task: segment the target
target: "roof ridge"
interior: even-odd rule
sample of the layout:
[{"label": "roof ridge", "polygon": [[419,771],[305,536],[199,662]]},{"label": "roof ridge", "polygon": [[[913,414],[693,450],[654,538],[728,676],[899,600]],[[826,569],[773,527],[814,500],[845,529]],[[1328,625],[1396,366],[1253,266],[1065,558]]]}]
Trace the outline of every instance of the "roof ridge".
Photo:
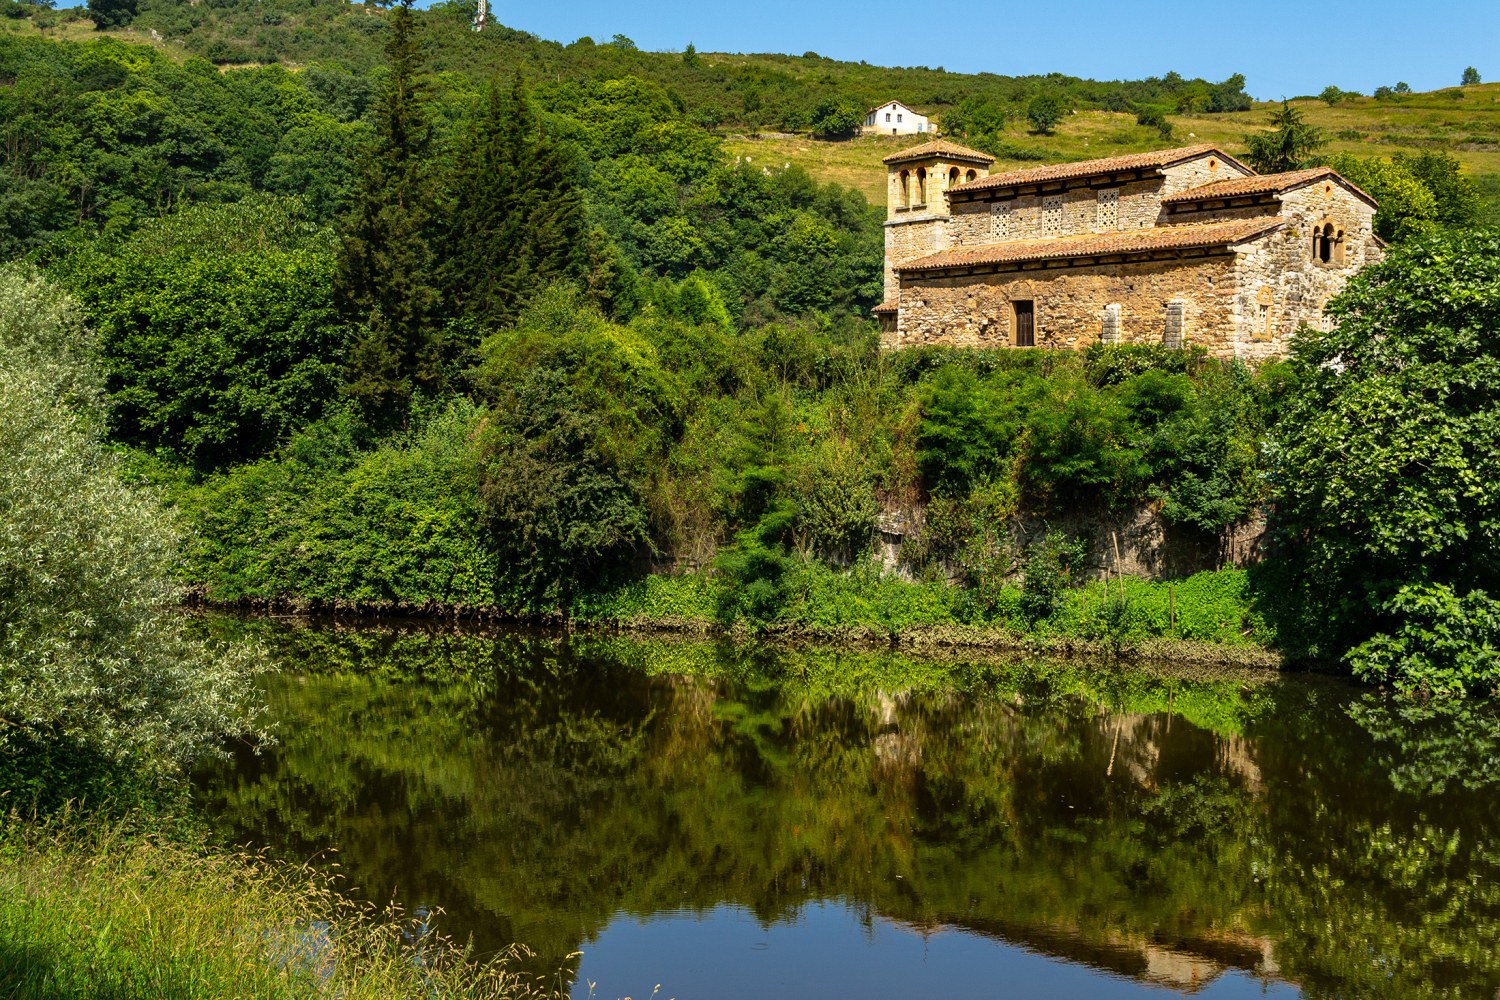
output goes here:
[{"label": "roof ridge", "polygon": [[994,157],[987,153],[958,144],[946,139],[940,138],[902,149],[883,158],[882,162],[889,164],[901,162],[905,160],[922,158],[926,156],[941,153],[981,161],[987,164],[994,162]]},{"label": "roof ridge", "polygon": [[1054,180],[1082,178],[1112,171],[1166,166],[1212,152],[1217,154],[1228,162],[1243,166],[1216,143],[1199,143],[1187,146],[1033,167],[1017,169],[966,182],[949,190],[957,191],[993,189]]},{"label": "roof ridge", "polygon": [[1178,204],[1218,198],[1264,193],[1283,193],[1317,178],[1332,176],[1372,205],[1379,205],[1374,198],[1330,166],[1320,165],[1272,174],[1257,174],[1244,177],[1217,180],[1162,197],[1163,204]]}]

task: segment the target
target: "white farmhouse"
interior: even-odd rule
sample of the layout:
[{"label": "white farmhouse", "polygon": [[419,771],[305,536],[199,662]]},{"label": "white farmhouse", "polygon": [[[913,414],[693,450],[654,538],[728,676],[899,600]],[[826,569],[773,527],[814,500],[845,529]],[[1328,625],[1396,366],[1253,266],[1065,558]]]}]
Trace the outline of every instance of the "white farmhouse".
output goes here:
[{"label": "white farmhouse", "polygon": [[930,131],[929,119],[925,116],[917,113],[899,101],[891,101],[874,108],[867,113],[864,124],[865,134],[902,135],[925,133]]}]

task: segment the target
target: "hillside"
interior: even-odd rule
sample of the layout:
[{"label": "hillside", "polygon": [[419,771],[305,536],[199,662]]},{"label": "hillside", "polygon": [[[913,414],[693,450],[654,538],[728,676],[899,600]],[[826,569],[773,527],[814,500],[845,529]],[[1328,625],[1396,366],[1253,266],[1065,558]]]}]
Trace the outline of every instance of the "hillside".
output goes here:
[{"label": "hillside", "polygon": [[[600,43],[586,37],[564,45],[494,23],[482,33],[469,30],[470,4],[448,0],[419,13],[432,69],[478,81],[519,71],[540,85],[635,76],[661,84],[688,118],[725,136],[726,153],[770,166],[799,165],[817,179],[852,186],[877,205],[883,198],[882,156],[914,140],[885,138],[832,141],[814,139],[805,129],[822,104],[865,107],[897,97],[942,124],[979,105],[1005,109],[1012,119],[995,149],[1000,168],[1138,151],[1164,144],[1158,129],[1136,124],[1135,108],[1162,108],[1173,129],[1170,141],[1213,141],[1233,151],[1243,148],[1243,135],[1261,124],[1270,105],[1252,105],[1238,76],[1217,84],[1170,75],[1136,81],[1092,81],[1056,74],[1037,76],[948,73],[940,67],[881,67],[804,55],[643,52],[622,36]],[[96,0],[96,6],[122,10],[106,33],[162,50],[180,61],[198,55],[225,68],[279,63],[290,69],[333,65],[362,76],[380,67],[387,15],[382,9],[331,0],[195,3],[190,0]],[[1500,85],[1491,84],[1376,99],[1352,95],[1334,107],[1307,97],[1292,102],[1331,139],[1325,152],[1379,155],[1437,149],[1453,154],[1485,193],[1491,218],[1500,222]],[[82,8],[51,11],[15,5],[30,14],[0,21],[6,31],[80,40],[97,34]],[[1073,109],[1053,136],[1029,134],[1020,113],[1027,101],[1041,93],[1058,95]]]},{"label": "hillside", "polygon": [[[1318,99],[1299,99],[1291,102],[1330,139],[1323,152],[1378,156],[1442,149],[1457,158],[1484,193],[1492,222],[1500,223],[1500,84],[1486,84],[1380,101],[1367,97],[1352,98],[1332,107]],[[756,163],[801,166],[816,178],[855,187],[876,205],[884,202],[885,171],[880,159],[893,151],[924,140],[920,137],[866,137],[844,141],[819,141],[807,135],[734,135],[727,136],[725,151]],[[1165,143],[1155,128],[1137,125],[1134,114],[1101,110],[1079,110],[1067,117],[1052,136],[1031,135],[1022,122],[1011,126],[995,169],[1107,156],[1159,148]],[[1244,151],[1243,135],[1262,126],[1267,112],[1277,104],[1259,104],[1244,112],[1168,116],[1174,135],[1166,144],[1204,141],[1222,144],[1231,153]],[[939,107],[916,105],[916,110],[940,114]]]},{"label": "hillside", "polygon": [[[1077,106],[1125,106],[1188,100],[1200,105],[1249,106],[1238,77],[1219,83],[1168,76],[1137,81],[1093,81],[1057,74],[1026,76],[948,73],[940,67],[887,68],[805,55],[643,52],[622,35],[600,42],[585,37],[563,45],[494,22],[481,33],[470,30],[471,3],[447,0],[415,14],[423,30],[430,68],[439,73],[458,73],[473,81],[520,71],[537,83],[635,76],[667,86],[682,109],[701,123],[740,131],[778,129],[807,120],[818,104],[832,97],[865,108],[900,93],[905,101],[934,109],[953,108],[968,100],[1016,104],[1043,92],[1061,94]],[[107,32],[156,46],[180,58],[197,55],[223,67],[278,63],[293,69],[314,65],[336,65],[360,75],[381,67],[388,14],[377,6],[352,5],[342,0],[212,0],[96,0],[88,12],[80,7],[52,11],[11,0],[14,15],[1,21],[6,29],[76,39],[93,28],[88,18],[106,22]]]}]

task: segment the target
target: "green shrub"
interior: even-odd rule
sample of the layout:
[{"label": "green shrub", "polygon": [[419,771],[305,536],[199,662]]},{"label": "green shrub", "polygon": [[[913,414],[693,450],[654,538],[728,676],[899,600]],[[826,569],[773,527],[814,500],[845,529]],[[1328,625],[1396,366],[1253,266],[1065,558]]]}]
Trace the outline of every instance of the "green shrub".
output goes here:
[{"label": "green shrub", "polygon": [[474,437],[481,413],[470,404],[454,401],[426,417],[419,414],[412,429],[369,450],[358,450],[346,416],[326,419],[292,440],[276,457],[206,478],[201,484],[177,483],[172,486],[179,504],[198,529],[199,539],[189,547],[186,573],[208,598],[226,601],[312,601],[334,606],[386,605],[475,607],[494,604],[498,579],[495,563],[480,534],[480,453]]},{"label": "green shrub", "polygon": [[514,408],[506,415],[486,449],[484,473],[479,488],[487,540],[527,594],[546,604],[564,604],[581,586],[602,584],[649,541],[647,513],[640,491],[601,451],[596,440],[600,426],[558,372],[542,369],[529,373],[517,390]]},{"label": "green shrub", "polygon": [[1397,624],[1348,651],[1344,659],[1357,678],[1391,684],[1403,692],[1425,695],[1450,695],[1473,691],[1491,695],[1500,694],[1500,603],[1480,590],[1461,595],[1445,584],[1404,586],[1382,607],[1383,615]]},{"label": "green shrub", "polygon": [[204,469],[268,454],[291,432],[319,414],[341,385],[347,334],[334,309],[331,288],[334,260],[324,237],[303,222],[296,203],[254,200],[231,207],[197,208],[151,224],[112,252],[87,252],[66,267],[69,283],[76,289],[98,334],[109,397],[110,424],[116,439],[143,448],[170,452]]},{"label": "green shrub", "polygon": [[1086,542],[1080,538],[1069,539],[1062,531],[1048,530],[1042,538],[1028,547],[1023,572],[1020,612],[1033,622],[1050,617],[1061,607],[1066,593],[1080,575],[1086,552]]},{"label": "green shrub", "polygon": [[1303,331],[1293,349],[1294,380],[1277,425],[1275,442],[1276,524],[1289,543],[1284,562],[1258,571],[1262,601],[1285,647],[1299,656],[1334,661],[1361,647],[1354,661],[1366,673],[1399,681],[1398,672],[1410,668],[1415,682],[1443,688],[1472,681],[1481,692],[1490,686],[1488,669],[1476,660],[1456,661],[1449,647],[1429,661],[1413,644],[1424,629],[1441,635],[1486,634],[1488,594],[1500,592],[1500,537],[1494,529],[1500,457],[1493,446],[1500,429],[1500,233],[1471,230],[1422,239],[1395,248],[1383,262],[1363,270],[1328,308],[1336,323],[1331,331]]},{"label": "green shrub", "polygon": [[176,777],[194,760],[217,751],[228,734],[252,733],[254,652],[218,652],[184,635],[174,606],[179,593],[172,574],[180,537],[175,521],[151,491],[126,484],[93,432],[97,425],[71,407],[76,400],[98,398],[88,385],[90,370],[78,350],[86,343],[75,306],[39,277],[12,269],[0,272],[0,512],[0,637],[0,754],[7,758],[0,771],[24,785],[11,791],[42,805],[92,791],[87,769],[57,763],[96,755],[108,771],[111,762],[164,778]]}]

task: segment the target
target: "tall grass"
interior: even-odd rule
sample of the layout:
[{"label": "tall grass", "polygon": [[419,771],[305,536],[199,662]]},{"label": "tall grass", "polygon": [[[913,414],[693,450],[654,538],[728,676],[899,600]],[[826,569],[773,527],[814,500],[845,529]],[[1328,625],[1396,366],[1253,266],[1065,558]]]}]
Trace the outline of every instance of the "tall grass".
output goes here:
[{"label": "tall grass", "polygon": [[96,998],[103,1000],[245,1000],[335,997],[345,1000],[406,997],[532,1000],[563,995],[508,970],[500,959],[477,965],[454,943],[426,929],[424,920],[353,903],[339,895],[329,877],[302,866],[270,861],[264,857],[186,846],[175,840],[112,826],[100,832],[86,832],[77,823],[30,826],[12,815],[0,840],[0,996],[13,1000]]}]

